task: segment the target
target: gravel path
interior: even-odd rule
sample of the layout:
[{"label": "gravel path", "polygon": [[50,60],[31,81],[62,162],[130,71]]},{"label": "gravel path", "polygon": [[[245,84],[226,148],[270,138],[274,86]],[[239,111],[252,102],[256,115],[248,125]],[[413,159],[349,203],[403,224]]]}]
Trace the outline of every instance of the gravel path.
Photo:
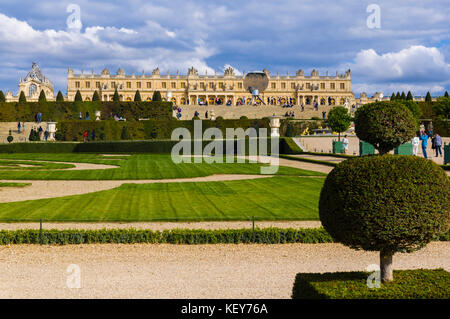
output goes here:
[{"label": "gravel path", "polygon": [[[31,183],[30,186],[19,188],[9,187],[0,189],[0,203],[50,198],[83,194],[105,190],[116,188],[126,183],[140,184],[155,183],[168,183],[191,182],[201,182],[224,181],[252,179],[272,177],[271,175],[255,175],[233,174],[225,174],[221,175],[214,175],[203,177],[170,179],[150,180],[100,180],[94,181],[62,180],[53,180],[49,181],[45,180],[21,180],[20,183]],[[17,182],[10,180],[0,180],[0,182]]]},{"label": "gravel path", "polygon": [[[111,222],[107,223],[82,223],[78,222],[74,223],[70,222],[66,223],[43,222],[43,229],[56,229],[60,230],[69,229],[101,229],[105,228],[110,229],[126,229],[130,228],[155,230],[186,229],[233,229],[252,228],[252,221],[232,221],[228,222],[214,221],[205,221],[203,222],[145,222],[123,223],[115,223]],[[285,228],[317,228],[321,226],[321,221],[255,221],[255,227],[264,228],[272,227]],[[30,223],[0,223],[0,230],[36,229],[39,229],[40,226],[38,222]]]},{"label": "gravel path", "polygon": [[[374,252],[355,251],[338,244],[241,245],[119,245],[108,244],[97,245],[87,245],[50,246],[24,245],[0,246],[0,298],[290,298],[296,273],[303,272],[364,271],[369,264],[378,264],[378,254]],[[394,258],[395,269],[440,268],[450,269],[450,244],[445,242],[433,242],[421,251],[410,254],[397,254]],[[81,289],[69,289],[67,285],[68,275],[67,268],[71,263],[80,266],[81,282]]]},{"label": "gravel path", "polygon": [[[65,164],[74,165],[75,167],[59,169],[51,169],[52,171],[55,170],[57,171],[62,170],[87,170],[108,169],[116,168],[120,167],[117,165],[95,164],[91,163],[87,163],[65,162],[54,161],[36,160],[31,160],[21,159],[17,161],[41,162],[46,163],[61,164]],[[30,165],[28,166],[35,167],[34,165]]]}]

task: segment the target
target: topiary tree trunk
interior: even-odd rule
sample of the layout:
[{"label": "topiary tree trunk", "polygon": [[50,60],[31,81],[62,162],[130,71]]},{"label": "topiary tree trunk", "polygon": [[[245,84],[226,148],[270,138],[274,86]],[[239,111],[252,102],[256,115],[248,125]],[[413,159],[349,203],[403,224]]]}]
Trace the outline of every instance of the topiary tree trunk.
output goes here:
[{"label": "topiary tree trunk", "polygon": [[393,253],[390,251],[380,251],[380,266],[381,282],[385,283],[393,280]]}]

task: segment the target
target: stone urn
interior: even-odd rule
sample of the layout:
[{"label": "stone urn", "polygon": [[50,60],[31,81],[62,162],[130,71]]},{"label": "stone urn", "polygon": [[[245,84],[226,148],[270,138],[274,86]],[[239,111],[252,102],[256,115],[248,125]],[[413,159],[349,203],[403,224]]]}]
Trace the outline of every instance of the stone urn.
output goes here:
[{"label": "stone urn", "polygon": [[97,110],[95,112],[95,121],[100,121],[101,115],[101,111]]},{"label": "stone urn", "polygon": [[48,140],[49,141],[55,141],[56,126],[57,122],[48,122],[47,125],[47,129],[49,133]]},{"label": "stone urn", "polygon": [[269,123],[271,130],[271,137],[278,137],[280,136],[279,131],[280,125],[280,121],[281,117],[277,116],[270,116],[269,119],[270,119],[270,123]]}]

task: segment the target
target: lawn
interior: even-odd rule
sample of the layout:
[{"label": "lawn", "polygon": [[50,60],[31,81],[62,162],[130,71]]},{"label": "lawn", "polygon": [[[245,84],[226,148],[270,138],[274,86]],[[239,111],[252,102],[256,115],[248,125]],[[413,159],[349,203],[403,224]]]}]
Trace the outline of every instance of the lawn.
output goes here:
[{"label": "lawn", "polygon": [[254,215],[256,220],[318,220],[318,200],[324,179],[319,177],[276,176],[268,178],[249,180],[213,182],[164,183],[146,184],[126,184],[114,189],[87,194],[47,199],[0,204],[0,220],[19,221],[37,221],[41,218],[50,221],[143,221],[164,220],[183,221],[206,220],[250,220]]},{"label": "lawn", "polygon": [[25,187],[31,185],[31,183],[23,183],[7,182],[0,182],[0,191],[2,187],[16,187],[20,188]]},{"label": "lawn", "polygon": [[[11,154],[1,153],[0,160],[9,165],[0,167],[0,179],[27,180],[127,180],[148,179],[185,178],[207,176],[215,174],[260,174],[260,169],[263,164],[257,163],[216,163],[212,164],[202,163],[185,163],[177,164],[173,163],[170,155],[144,154],[137,154],[126,157],[106,157],[100,154],[75,154],[71,153],[55,154],[40,154],[36,153],[28,154],[19,153]],[[40,168],[27,169],[22,167],[11,168],[14,162],[23,164],[27,162],[19,160],[74,162],[118,165],[117,168],[98,170],[51,170],[50,167],[44,165]],[[280,167],[276,175],[313,176],[323,176],[326,174],[288,167]],[[50,165],[66,165],[54,163]]]}]

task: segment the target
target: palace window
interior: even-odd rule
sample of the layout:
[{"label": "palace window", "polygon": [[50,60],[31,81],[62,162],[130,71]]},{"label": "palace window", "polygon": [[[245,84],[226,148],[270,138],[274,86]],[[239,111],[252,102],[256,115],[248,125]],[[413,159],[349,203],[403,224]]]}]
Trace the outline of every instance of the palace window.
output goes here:
[{"label": "palace window", "polygon": [[306,89],[310,89],[311,88],[311,84],[310,83],[306,83]]},{"label": "palace window", "polygon": [[37,87],[33,82],[29,87],[29,95],[30,97],[34,95],[37,91]]},{"label": "palace window", "polygon": [[176,89],[176,82],[171,82],[171,87],[172,89]]},{"label": "palace window", "polygon": [[88,89],[90,88],[90,83],[91,82],[87,81],[85,83],[85,88],[89,88]]},{"label": "palace window", "polygon": [[282,82],[281,85],[281,89],[286,89],[286,83]]},{"label": "palace window", "polygon": [[131,82],[127,82],[126,85],[127,89],[131,89]]},{"label": "palace window", "polygon": [[325,89],[325,83],[320,83],[320,89],[323,90]]},{"label": "palace window", "polygon": [[200,83],[200,88],[203,89],[205,88],[205,83],[203,82]]},{"label": "palace window", "polygon": [[276,89],[276,83],[271,83],[271,87],[272,89]]},{"label": "palace window", "polygon": [[209,88],[212,89],[214,88],[214,83],[213,82],[209,82]]},{"label": "palace window", "polygon": [[295,83],[291,83],[291,89],[295,89]]},{"label": "palace window", "polygon": [[100,82],[96,82],[96,88],[99,89],[100,87]]},{"label": "palace window", "polygon": [[224,88],[224,83],[223,82],[219,82],[219,88],[222,89]]},{"label": "palace window", "polygon": [[335,83],[330,83],[330,88],[333,90],[335,90]]},{"label": "palace window", "polygon": [[162,82],[161,84],[163,89],[164,88],[165,90],[166,86],[166,82]]},{"label": "palace window", "polygon": [[341,90],[345,90],[345,83],[340,83],[340,88]]},{"label": "palace window", "polygon": [[151,82],[147,82],[146,87],[147,85],[147,89],[150,89],[151,87]]},{"label": "palace window", "polygon": [[242,82],[238,82],[238,89],[242,89]]},{"label": "palace window", "polygon": [[186,83],[185,82],[181,82],[181,88],[184,88],[182,89],[186,88]]},{"label": "palace window", "polygon": [[81,82],[77,81],[75,83],[75,88],[80,88],[80,83]]},{"label": "palace window", "polygon": [[115,82],[111,82],[111,88],[116,88],[116,83]]},{"label": "palace window", "polygon": [[142,88],[141,87],[141,82],[137,82],[136,84],[138,89]]}]

